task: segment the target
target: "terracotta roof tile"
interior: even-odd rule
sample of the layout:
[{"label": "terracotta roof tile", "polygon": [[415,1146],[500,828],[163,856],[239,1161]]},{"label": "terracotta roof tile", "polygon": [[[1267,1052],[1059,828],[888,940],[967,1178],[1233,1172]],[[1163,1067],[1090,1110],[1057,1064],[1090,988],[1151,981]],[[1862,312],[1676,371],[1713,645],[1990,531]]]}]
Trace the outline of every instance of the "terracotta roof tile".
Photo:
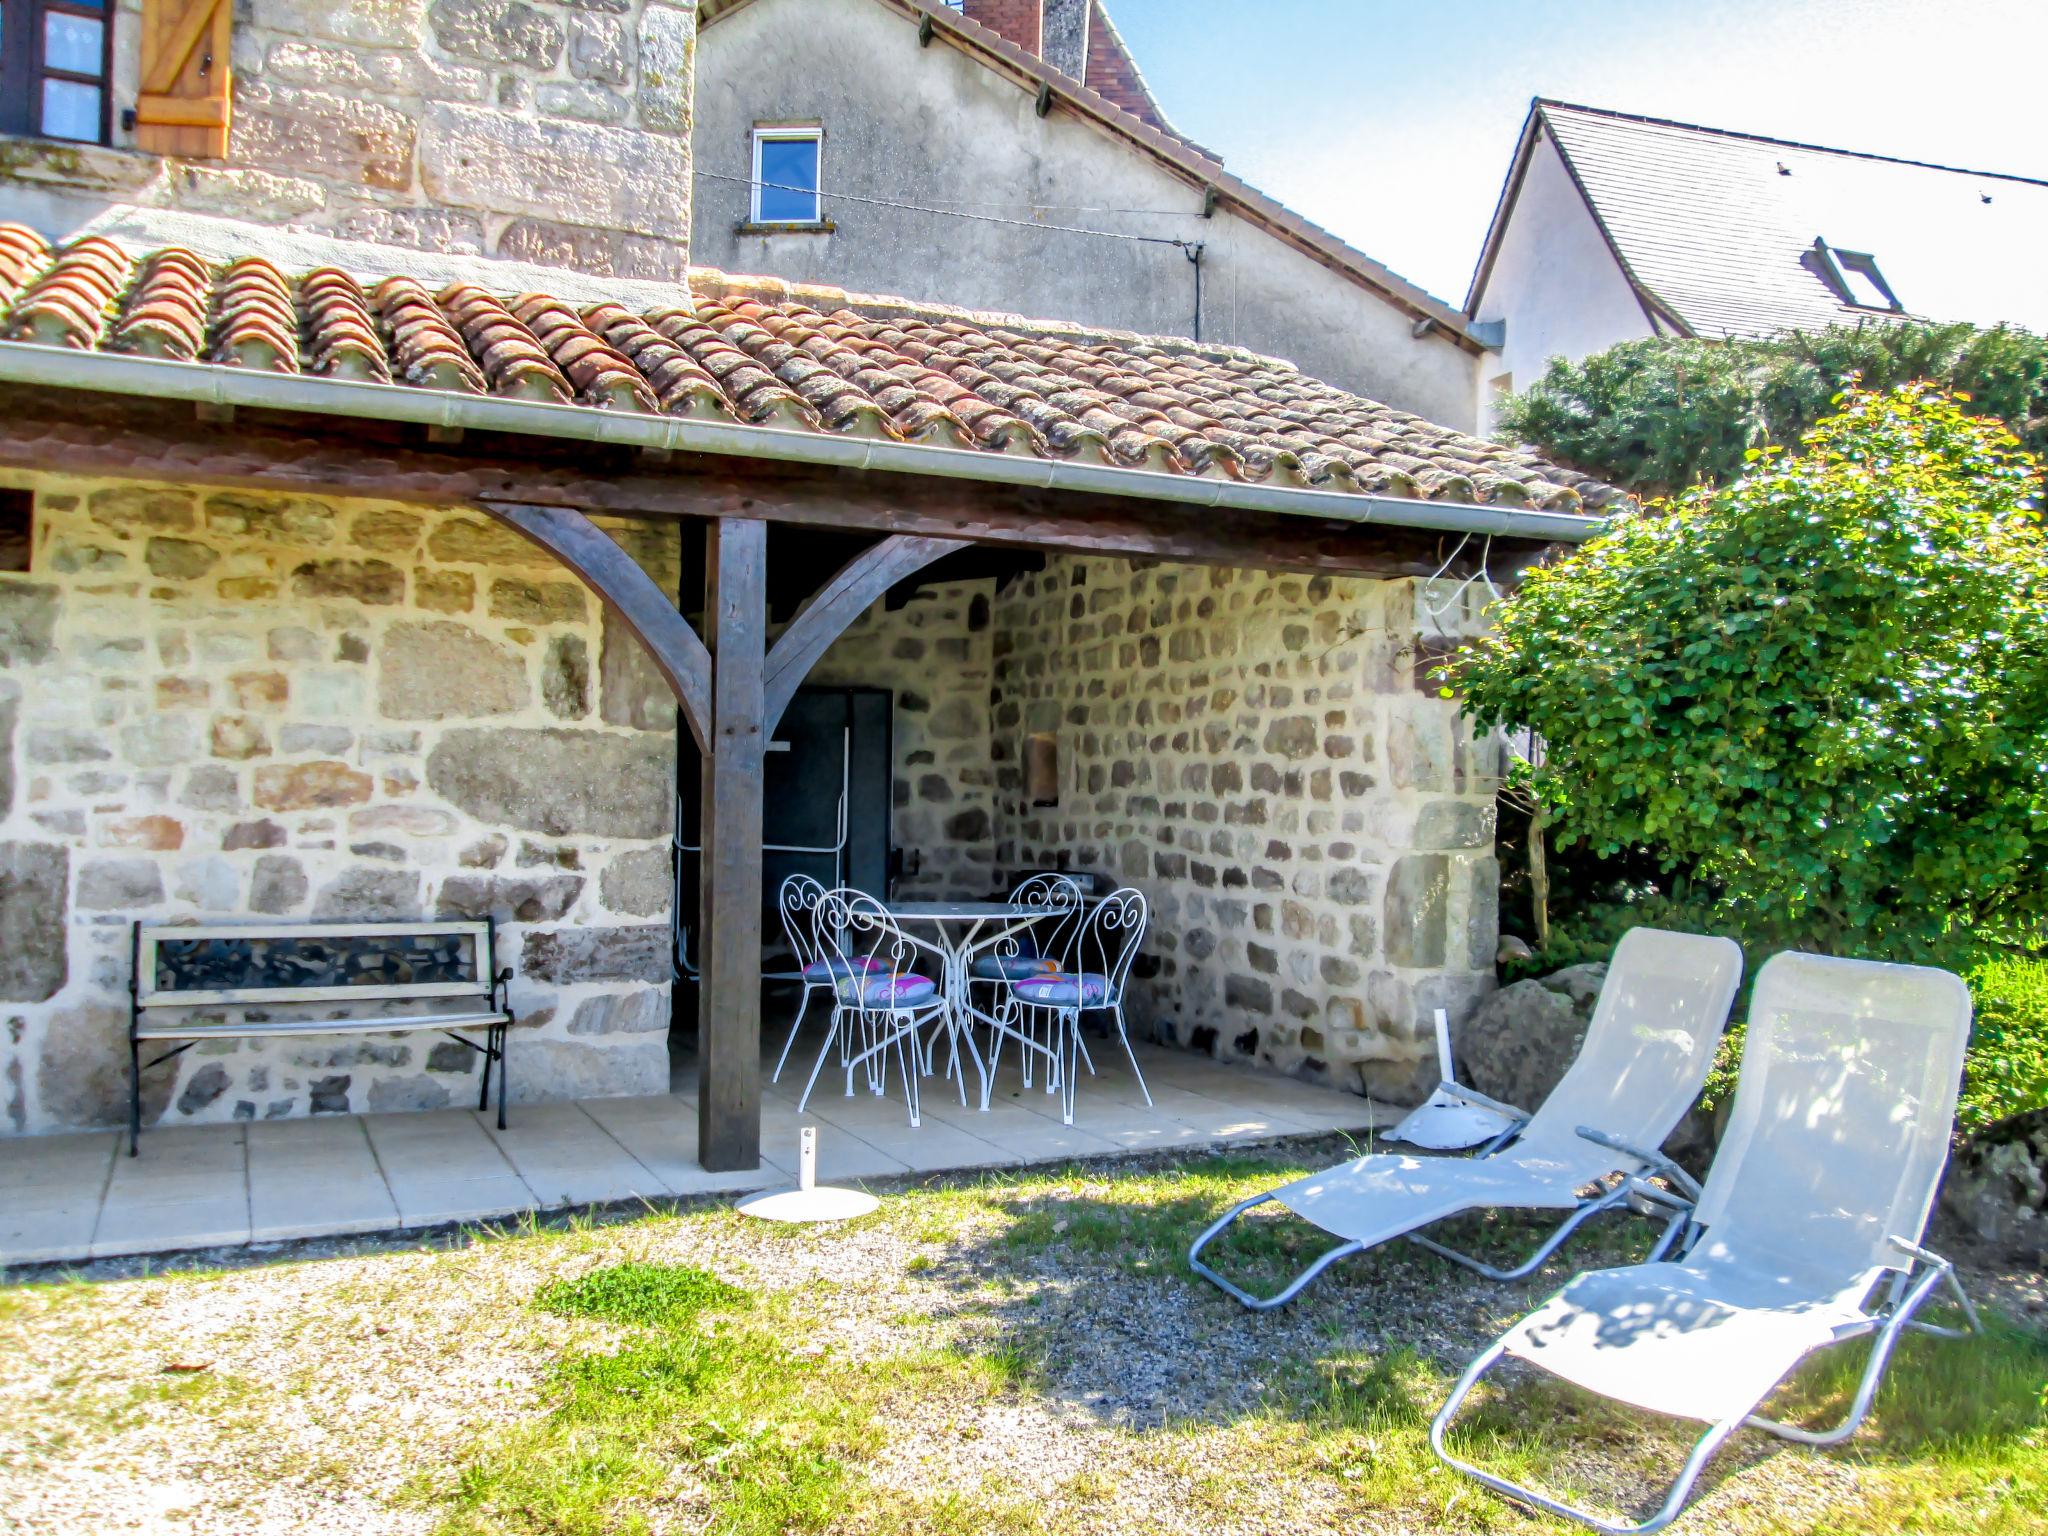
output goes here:
[{"label": "terracotta roof tile", "polygon": [[630,412],[728,416],[744,423],[1345,492],[1571,511],[1616,501],[1620,493],[1520,450],[1480,441],[1313,380],[1286,363],[1231,349],[1076,328],[698,273],[692,302],[639,314],[616,302],[577,307],[545,293],[499,296],[474,283],[452,283],[436,295],[410,276],[388,276],[371,288],[332,266],[294,277],[256,256],[217,266],[177,247],[131,256],[107,240],[89,237],[53,249],[30,229],[0,224],[0,338]]}]

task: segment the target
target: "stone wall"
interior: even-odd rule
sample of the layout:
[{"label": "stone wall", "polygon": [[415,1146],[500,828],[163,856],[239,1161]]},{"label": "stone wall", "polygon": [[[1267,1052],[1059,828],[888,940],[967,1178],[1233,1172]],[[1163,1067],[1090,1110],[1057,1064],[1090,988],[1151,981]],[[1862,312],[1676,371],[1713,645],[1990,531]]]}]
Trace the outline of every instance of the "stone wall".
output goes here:
[{"label": "stone wall", "polygon": [[[1429,674],[1429,660],[1484,621],[1461,596],[1455,613],[1430,614],[1450,598],[1409,583],[1297,577],[1227,569],[1062,558],[1006,587],[995,603],[994,752],[997,776],[997,861],[1004,866],[1059,863],[1105,872],[1146,892],[1153,914],[1133,1003],[1161,1038],[1383,1095],[1413,1095],[1434,1073],[1430,1010],[1443,1005],[1459,1019],[1492,987],[1499,877],[1492,847],[1499,746],[1474,734]],[[1056,735],[1061,783],[1057,807],[1034,806],[1023,797],[1021,740],[1040,731]]]},{"label": "stone wall", "polygon": [[[37,493],[32,570],[0,579],[0,1133],[114,1123],[125,1117],[130,922],[228,916],[287,920],[497,916],[502,960],[515,968],[512,1092],[522,1099],[665,1091],[668,1079],[669,881],[675,749],[673,701],[634,640],[607,630],[598,603],[547,555],[485,519],[388,505],[14,476]],[[475,1092],[473,1057],[428,1035],[211,1042],[146,1076],[146,1118],[160,1123],[440,1106]],[[671,591],[679,554],[675,530],[626,526],[612,532]]]},{"label": "stone wall", "polygon": [[892,825],[894,844],[905,851],[905,868],[895,890],[906,898],[983,897],[1002,882],[995,860],[994,827],[995,802],[990,707],[993,672],[992,579],[920,587],[899,610],[879,601],[838,639],[806,679],[820,685],[882,687],[892,691],[894,772]]},{"label": "stone wall", "polygon": [[605,274],[681,280],[687,267],[695,0],[240,0],[233,19],[235,85],[229,155],[222,161],[169,160],[124,149],[134,138],[117,121],[135,99],[142,17],[139,0],[119,0],[114,19],[115,149],[14,141],[0,147],[0,191],[21,190],[17,215],[53,234],[77,226],[111,201],[216,215],[437,252],[497,256]]}]

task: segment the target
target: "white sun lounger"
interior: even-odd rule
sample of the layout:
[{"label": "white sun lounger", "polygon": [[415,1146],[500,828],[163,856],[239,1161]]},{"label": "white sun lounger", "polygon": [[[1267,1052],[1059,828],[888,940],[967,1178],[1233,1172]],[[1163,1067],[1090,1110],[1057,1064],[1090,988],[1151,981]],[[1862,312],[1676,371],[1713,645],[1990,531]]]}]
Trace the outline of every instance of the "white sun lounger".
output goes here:
[{"label": "white sun lounger", "polygon": [[[1512,1117],[1517,1129],[1471,1158],[1371,1154],[1239,1203],[1202,1234],[1189,1249],[1190,1267],[1247,1306],[1262,1311],[1284,1304],[1336,1260],[1402,1237],[1491,1278],[1515,1278],[1533,1271],[1587,1218],[1628,1201],[1640,1208],[1682,1214],[1690,1202],[1643,1179],[1646,1170],[1664,1175],[1686,1195],[1698,1188],[1657,1150],[1699,1095],[1740,982],[1742,952],[1728,940],[1638,927],[1624,935],[1615,953],[1577,1058],[1534,1116],[1459,1088],[1458,1093]],[[1205,1265],[1201,1251],[1244,1213],[1268,1200],[1276,1202],[1341,1239],[1274,1296],[1257,1298]],[[1512,1268],[1498,1269],[1418,1234],[1422,1228],[1462,1212],[1492,1208],[1550,1209],[1570,1213],[1533,1255]],[[1675,1214],[1666,1239],[1677,1234]]]},{"label": "white sun lounger", "polygon": [[[1956,976],[1926,968],[1782,953],[1758,976],[1732,1116],[1676,1260],[1581,1274],[1472,1363],[1434,1422],[1431,1441],[1446,1463],[1517,1500],[1617,1535],[1658,1530],[1678,1514],[1704,1464],[1744,1423],[1805,1444],[1830,1444],[1849,1437],[1865,1415],[1899,1331],[1908,1326],[1953,1338],[1964,1331],[1911,1321],[1914,1311],[1940,1286],[1961,1304],[1969,1331],[1977,1318],[1947,1262],[1919,1246],[1948,1146],[1971,1014],[1970,994]],[[1634,1525],[1602,1519],[1482,1471],[1446,1453],[1444,1432],[1472,1385],[1505,1353],[1610,1398],[1707,1425],[1656,1515]],[[1877,1334],[1858,1393],[1844,1422],[1813,1432],[1761,1418],[1754,1411],[1806,1354],[1826,1344]]]}]

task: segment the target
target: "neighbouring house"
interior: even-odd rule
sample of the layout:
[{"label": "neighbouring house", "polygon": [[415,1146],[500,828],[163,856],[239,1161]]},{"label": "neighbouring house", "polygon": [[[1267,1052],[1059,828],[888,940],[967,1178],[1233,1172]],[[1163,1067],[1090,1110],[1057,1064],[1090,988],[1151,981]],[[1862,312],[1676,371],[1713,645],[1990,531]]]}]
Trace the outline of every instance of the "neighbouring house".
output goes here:
[{"label": "neighbouring house", "polygon": [[1499,352],[1485,361],[1484,417],[1497,397],[1532,384],[1553,356],[1575,360],[1621,341],[1652,336],[1749,337],[1898,315],[2048,331],[2048,287],[2039,280],[2037,254],[2048,239],[2048,179],[1962,169],[1686,124],[1538,98],[1528,114],[1470,286],[1464,312]]},{"label": "neighbouring house", "polygon": [[1460,313],[1237,178],[1166,122],[1098,0],[967,0],[957,9],[933,0],[709,0],[701,16],[695,115],[693,260],[715,268],[997,311],[1058,316],[1078,323],[1216,341],[1290,359],[1312,375],[1446,425],[1471,428],[1481,351]]},{"label": "neighbouring house", "polygon": [[[888,701],[891,755],[866,823],[889,827],[911,888],[977,896],[1014,868],[1058,864],[1141,885],[1155,914],[1131,1014],[1160,1037],[1354,1087],[1406,1092],[1427,1069],[1429,1010],[1469,1008],[1493,983],[1497,743],[1475,735],[1427,672],[1483,620],[1470,579],[1591,534],[1612,490],[1236,349],[689,270],[690,7],[560,10],[509,0],[371,0],[305,9],[274,0],[149,0],[95,18],[102,69],[44,76],[100,92],[97,120],[53,91],[0,150],[0,1132],[112,1124],[124,1115],[132,923],[493,916],[512,972],[514,1093],[525,1100],[666,1091],[674,1051],[695,1055],[706,1168],[758,1164],[764,781],[803,684],[856,684]],[[216,1039],[144,1079],[151,1125],[441,1105],[475,1091],[466,1054],[369,1033],[346,1041]],[[599,86],[627,105],[605,126],[558,115]],[[692,926],[700,978],[683,991],[671,966],[674,930]],[[713,878],[676,896],[677,841],[694,842]],[[702,815],[678,838],[680,777]],[[646,166],[676,171],[643,198]]]}]

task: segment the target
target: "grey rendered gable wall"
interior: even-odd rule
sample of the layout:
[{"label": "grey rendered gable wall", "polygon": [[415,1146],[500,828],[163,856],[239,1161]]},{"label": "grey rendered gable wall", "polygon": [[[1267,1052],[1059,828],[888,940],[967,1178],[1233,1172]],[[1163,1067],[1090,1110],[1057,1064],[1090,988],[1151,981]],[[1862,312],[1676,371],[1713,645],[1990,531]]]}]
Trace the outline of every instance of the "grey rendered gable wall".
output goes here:
[{"label": "grey rendered gable wall", "polygon": [[1482,415],[1490,414],[1492,381],[1505,376],[1518,391],[1532,384],[1552,357],[1579,358],[1620,341],[1654,334],[1642,304],[1547,132],[1535,141],[1497,238],[1485,280],[1475,296],[1474,317],[1478,322],[1506,321],[1503,350],[1482,360],[1489,398],[1481,402]]},{"label": "grey rendered gable wall", "polygon": [[[1374,293],[1225,211],[1203,220],[1201,191],[1132,145],[1061,111],[1039,119],[1031,92],[942,41],[921,49],[915,24],[888,6],[856,0],[821,7],[802,0],[755,0],[708,27],[699,40],[694,157],[700,173],[691,253],[701,266],[1151,333],[1189,335],[1194,317],[1194,267],[1177,247],[1060,233],[1037,225],[1081,225],[1204,243],[1202,337],[1289,358],[1314,375],[1456,428],[1473,425],[1475,359],[1441,335],[1414,338],[1411,318]],[[825,189],[990,216],[982,221],[826,199],[834,234],[738,235],[748,209],[749,134],[756,121],[821,120]]]}]

